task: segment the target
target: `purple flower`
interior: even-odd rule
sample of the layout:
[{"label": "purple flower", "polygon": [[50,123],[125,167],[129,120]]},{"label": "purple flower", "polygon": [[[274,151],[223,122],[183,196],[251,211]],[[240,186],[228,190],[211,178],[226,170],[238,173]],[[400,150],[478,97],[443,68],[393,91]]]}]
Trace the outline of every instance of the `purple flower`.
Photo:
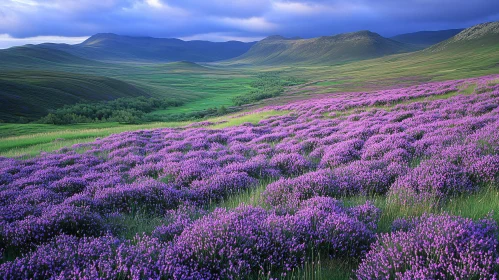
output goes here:
[{"label": "purple flower", "polygon": [[497,278],[497,272],[499,255],[497,249],[497,223],[491,219],[486,219],[475,222],[470,219],[443,214],[445,215],[425,215],[409,224],[398,221],[396,227],[400,229],[392,233],[382,234],[374,244],[356,271],[357,279],[493,279]]}]

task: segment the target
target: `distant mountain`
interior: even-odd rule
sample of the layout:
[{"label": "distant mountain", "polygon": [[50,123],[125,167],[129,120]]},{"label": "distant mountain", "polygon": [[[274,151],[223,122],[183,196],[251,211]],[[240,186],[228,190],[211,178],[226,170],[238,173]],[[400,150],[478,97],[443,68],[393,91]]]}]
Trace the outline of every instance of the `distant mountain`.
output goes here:
[{"label": "distant mountain", "polygon": [[361,32],[348,33],[309,39],[295,39],[285,38],[281,36],[271,36],[257,43],[246,53],[241,56],[229,61],[229,63],[238,64],[270,65],[289,64],[336,64],[379,57],[394,54],[408,52],[416,50],[414,46],[385,38],[376,33],[368,31],[359,31]]},{"label": "distant mountain", "polygon": [[465,29],[448,29],[450,30],[432,31],[423,31],[398,35],[390,38],[391,39],[400,42],[419,46],[423,48],[431,46],[446,40],[456,35]]},{"label": "distant mountain", "polygon": [[490,22],[488,23],[479,24],[466,29],[465,29],[453,37],[447,40],[433,46],[425,50],[425,52],[438,52],[446,50],[453,51],[453,50],[466,51],[478,48],[490,49],[492,51],[497,51],[497,47],[499,44],[499,22]]},{"label": "distant mountain", "polygon": [[254,43],[247,43],[235,41],[223,42],[193,41],[185,41],[178,39],[122,36],[108,33],[103,33],[94,35],[82,43],[77,45],[57,44],[42,44],[44,47],[61,50],[80,57],[90,59],[104,61],[133,61],[156,62],[172,62],[179,61],[202,62],[211,62],[220,60],[224,60],[236,57],[248,51]]}]

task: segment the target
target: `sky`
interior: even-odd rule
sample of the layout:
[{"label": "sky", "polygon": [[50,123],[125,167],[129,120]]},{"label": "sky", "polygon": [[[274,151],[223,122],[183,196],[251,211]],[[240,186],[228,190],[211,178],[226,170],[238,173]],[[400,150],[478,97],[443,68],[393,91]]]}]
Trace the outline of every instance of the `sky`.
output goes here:
[{"label": "sky", "polygon": [[83,41],[90,36],[97,33],[114,33],[122,35],[185,39],[192,40],[226,41],[230,40],[255,41],[270,35],[278,35],[308,38],[364,30],[370,30],[387,37],[399,34],[424,30],[438,30],[468,27],[479,23],[499,20],[499,0],[494,0],[0,0],[0,48],[33,43],[50,42],[75,44]]}]

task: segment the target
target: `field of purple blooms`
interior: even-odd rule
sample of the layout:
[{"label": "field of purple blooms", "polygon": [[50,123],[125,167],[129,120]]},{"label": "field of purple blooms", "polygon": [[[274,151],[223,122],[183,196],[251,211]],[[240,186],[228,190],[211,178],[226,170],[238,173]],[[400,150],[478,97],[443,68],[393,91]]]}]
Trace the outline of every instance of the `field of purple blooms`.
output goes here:
[{"label": "field of purple blooms", "polygon": [[[215,129],[205,122],[184,127],[127,132],[28,159],[0,158],[0,279],[279,279],[292,277],[319,256],[323,260],[349,264],[348,277],[359,279],[496,279],[499,273],[498,226],[493,213],[475,219],[437,211],[390,220],[390,229],[379,228],[385,209],[374,202],[380,200],[405,207],[424,205],[430,210],[441,209],[454,199],[466,197],[499,186],[499,75],[363,93],[336,93],[315,99],[262,109],[290,111],[287,115],[267,118],[258,123]],[[235,207],[222,207],[226,201],[249,198]]]}]

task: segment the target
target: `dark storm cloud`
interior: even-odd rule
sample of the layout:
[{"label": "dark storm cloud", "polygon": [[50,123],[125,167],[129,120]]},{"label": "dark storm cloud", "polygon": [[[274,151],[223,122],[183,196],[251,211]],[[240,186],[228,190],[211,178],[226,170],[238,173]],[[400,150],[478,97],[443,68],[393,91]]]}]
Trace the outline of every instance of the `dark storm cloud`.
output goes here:
[{"label": "dark storm cloud", "polygon": [[239,39],[253,40],[272,34],[281,34],[287,36],[309,37],[368,29],[386,36],[421,30],[433,30],[464,27],[486,21],[499,20],[499,1],[485,0],[464,1],[460,0],[380,0],[376,1],[358,0],[305,0],[299,1],[273,0],[119,0],[1,0],[0,5],[0,35],[20,38],[39,36],[87,36],[100,32],[112,32],[120,34],[153,36],[160,37],[180,37],[192,39],[198,38],[218,40]]}]

